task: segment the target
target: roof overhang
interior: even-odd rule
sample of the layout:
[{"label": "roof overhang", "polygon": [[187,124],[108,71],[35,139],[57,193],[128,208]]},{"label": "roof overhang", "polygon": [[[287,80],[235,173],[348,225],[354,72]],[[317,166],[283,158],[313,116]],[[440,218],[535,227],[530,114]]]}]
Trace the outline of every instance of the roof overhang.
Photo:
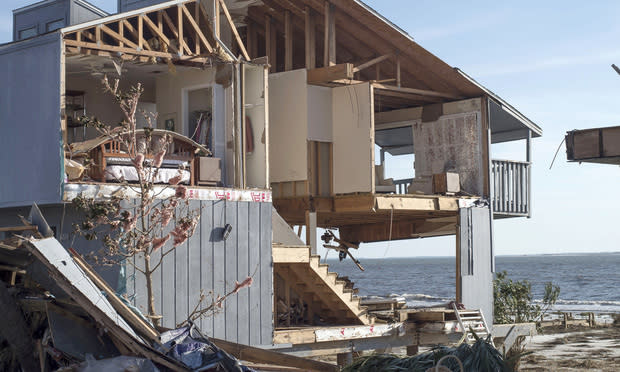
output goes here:
[{"label": "roof overhang", "polygon": [[526,139],[528,136],[528,132],[531,132],[531,138],[542,137],[542,129],[506,101],[488,89],[483,86],[461,70],[457,68],[454,69],[472,83],[479,87],[489,99],[489,109],[492,143],[498,143]]}]

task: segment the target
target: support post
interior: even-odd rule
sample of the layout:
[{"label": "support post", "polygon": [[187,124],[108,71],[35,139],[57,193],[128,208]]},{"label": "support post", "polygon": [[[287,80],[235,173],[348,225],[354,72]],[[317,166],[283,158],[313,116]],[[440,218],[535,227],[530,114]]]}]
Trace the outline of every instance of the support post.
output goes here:
[{"label": "support post", "polygon": [[532,188],[531,175],[531,147],[532,131],[528,129],[528,133],[526,141],[526,160],[529,164],[528,163],[527,178],[527,197],[528,213],[527,218],[531,218],[531,213],[532,208],[531,203],[531,192]]},{"label": "support post", "polygon": [[419,351],[419,346],[417,345],[410,345],[406,347],[406,355],[408,356],[412,356],[416,355]]},{"label": "support post", "polygon": [[312,255],[318,255],[316,234],[317,230],[317,219],[316,212],[306,211],[306,244],[310,246]]},{"label": "support post", "polygon": [[325,17],[324,48],[324,67],[331,66],[336,64],[336,39],[335,16],[335,9],[333,5],[329,1],[325,1]]},{"label": "support post", "polygon": [[288,9],[285,12],[285,56],[285,71],[289,71],[293,69],[293,26],[291,17],[291,13]]},{"label": "support post", "polygon": [[348,365],[352,364],[353,358],[352,352],[346,352],[348,353],[343,353],[337,354],[337,365],[341,367],[344,367]]},{"label": "support post", "polygon": [[316,66],[316,27],[312,9],[308,5],[305,8],[305,46],[306,68],[309,69],[314,69]]}]

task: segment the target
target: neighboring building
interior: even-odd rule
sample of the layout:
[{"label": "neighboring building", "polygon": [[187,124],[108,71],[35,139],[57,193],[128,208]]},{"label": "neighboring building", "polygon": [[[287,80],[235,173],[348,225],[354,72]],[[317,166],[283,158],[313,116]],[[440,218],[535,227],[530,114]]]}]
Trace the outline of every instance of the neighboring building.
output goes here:
[{"label": "neighboring building", "polygon": [[[164,266],[155,292],[161,294],[157,308],[164,316],[165,327],[185,319],[201,289],[221,295],[245,275],[255,275],[255,284],[235,301],[227,301],[224,311],[200,324],[207,335],[253,345],[291,344],[288,352],[306,355],[378,348],[382,345],[409,345],[449,341],[434,334],[413,339],[403,325],[361,328],[352,333],[320,334],[317,327],[298,330],[291,326],[370,325],[376,320],[347,284],[318,260],[316,228],[336,228],[346,244],[457,234],[457,300],[492,319],[492,281],[494,269],[492,219],[531,215],[531,139],[542,135],[541,129],[496,95],[425,50],[402,31],[358,0],[318,0],[156,1],[119,0],[119,14],[96,19],[74,18],[72,9],[86,2],[51,0],[15,11],[15,41],[0,46],[0,85],[0,126],[0,166],[7,181],[0,184],[0,224],[6,224],[33,202],[38,203],[62,242],[69,243],[70,222],[80,217],[65,204],[79,193],[105,197],[120,188],[100,172],[89,179],[67,180],[65,165],[78,149],[112,151],[101,141],[92,146],[96,132],[78,125],[77,116],[94,115],[106,123],[117,123],[122,117],[110,98],[102,93],[98,82],[104,74],[121,73],[124,87],[141,82],[144,88],[142,109],[158,112],[157,128],[177,132],[180,143],[199,144],[214,152],[210,159],[192,154],[189,184],[192,205],[201,208],[201,228]],[[415,154],[415,178],[394,181],[385,174],[385,155]],[[526,161],[493,160],[491,144],[525,139]],[[137,307],[145,307],[144,295],[129,274],[126,285]],[[40,28],[56,17],[57,7],[64,9],[64,24],[57,30]],[[290,229],[294,225],[307,227],[305,243]],[[103,273],[111,284],[118,284],[119,268]],[[232,225],[233,233],[225,241],[219,238],[225,225]],[[215,170],[219,177],[205,179],[205,169]],[[24,26],[38,24],[36,38]],[[80,241],[74,245],[83,252],[92,248]],[[197,121],[210,128],[197,131]],[[30,21],[17,19],[32,12]]]}]

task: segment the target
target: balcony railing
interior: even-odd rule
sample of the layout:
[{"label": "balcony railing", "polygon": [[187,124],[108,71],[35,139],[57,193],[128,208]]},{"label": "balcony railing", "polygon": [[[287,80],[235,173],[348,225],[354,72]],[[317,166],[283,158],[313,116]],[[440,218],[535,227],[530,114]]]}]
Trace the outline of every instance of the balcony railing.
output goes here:
[{"label": "balcony railing", "polygon": [[492,160],[492,174],[491,178],[493,211],[496,216],[529,216],[531,211],[531,163],[518,161]]},{"label": "balcony railing", "polygon": [[410,178],[408,179],[394,180],[393,182],[396,187],[396,194],[406,194],[408,193],[408,189],[410,185],[414,178]]}]

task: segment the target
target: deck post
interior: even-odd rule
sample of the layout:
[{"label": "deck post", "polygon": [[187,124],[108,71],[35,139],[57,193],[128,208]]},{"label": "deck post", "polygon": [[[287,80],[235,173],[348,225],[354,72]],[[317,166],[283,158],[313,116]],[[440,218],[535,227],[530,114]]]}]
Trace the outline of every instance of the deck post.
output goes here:
[{"label": "deck post", "polygon": [[406,347],[406,355],[408,356],[412,356],[416,355],[419,351],[419,345],[410,345]]},{"label": "deck post", "polygon": [[341,367],[344,367],[353,363],[353,353],[351,352],[346,352],[348,353],[343,353],[337,354],[337,365]]},{"label": "deck post", "polygon": [[316,212],[306,211],[306,245],[309,245],[311,249],[311,255],[318,255],[316,232],[317,234],[317,217]]},{"label": "deck post", "polygon": [[531,147],[532,131],[528,129],[528,133],[526,141],[526,160],[529,164],[527,170],[527,212],[528,210],[527,218],[531,218],[531,161]]}]

